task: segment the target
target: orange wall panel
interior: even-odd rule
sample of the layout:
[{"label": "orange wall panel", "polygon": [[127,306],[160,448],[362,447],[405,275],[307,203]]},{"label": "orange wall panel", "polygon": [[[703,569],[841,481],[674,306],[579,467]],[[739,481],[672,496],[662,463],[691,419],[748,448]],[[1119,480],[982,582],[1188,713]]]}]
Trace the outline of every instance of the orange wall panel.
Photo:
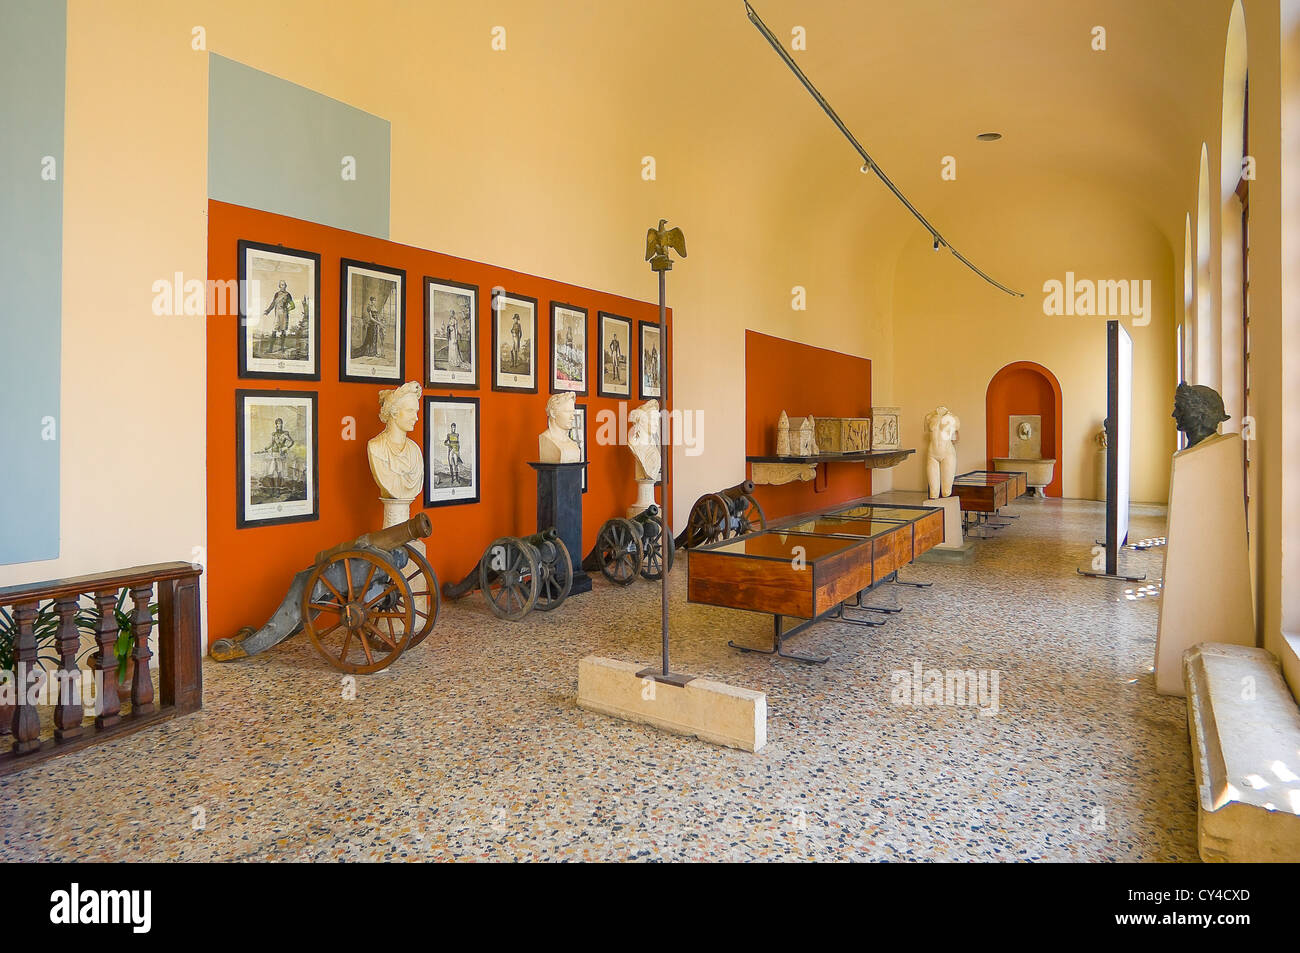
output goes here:
[{"label": "orange wall panel", "polygon": [[[207,333],[207,494],[208,548],[205,583],[208,593],[208,642],[234,635],[242,625],[261,626],[280,602],[295,572],[309,565],[317,551],[381,527],[382,509],[369,469],[365,444],[380,430],[378,392],[394,385],[339,382],[339,327],[340,259],[345,257],[406,271],[405,380],[424,380],[424,276],[478,285],[480,378],[479,390],[424,388],[425,395],[473,397],[480,400],[480,503],[428,508],[434,531],[426,541],[429,558],[441,582],[459,580],[478,560],[487,544],[502,535],[528,535],[536,531],[536,480],[528,461],[538,459],[538,434],[545,428],[550,368],[550,301],[559,301],[588,309],[589,395],[575,400],[587,408],[588,492],[583,495],[583,555],[592,546],[604,520],[624,513],[636,496],[633,457],[624,444],[597,444],[598,415],[604,409],[618,416],[620,400],[597,396],[598,311],[612,312],[632,320],[635,334],[630,366],[636,367],[636,323],[659,320],[656,305],[265,212],[209,201],[208,278],[217,282],[238,278],[237,243],[242,238],[320,253],[321,381],[240,379],[238,373],[237,315],[209,315]],[[239,388],[317,392],[319,520],[236,529],[236,392]],[[495,392],[491,389],[490,293],[495,285],[537,299],[538,377],[538,394]],[[420,419],[410,437],[423,447],[425,421],[422,401]],[[355,423],[353,439],[346,439],[349,417]],[[412,516],[423,510],[422,499],[415,500]],[[635,382],[629,405],[639,404]],[[672,347],[670,310],[668,353]]]},{"label": "orange wall panel", "polygon": [[1041,444],[1043,456],[1057,459],[1052,480],[1044,490],[1046,496],[1062,497],[1061,475],[1063,471],[1061,433],[1061,402],[1059,385],[1047,369],[1031,362],[1016,362],[1001,369],[990,382],[986,395],[986,439],[987,469],[993,469],[993,458],[1007,458],[1009,451],[1009,418],[1013,415],[1039,415],[1041,419]]},{"label": "orange wall panel", "polygon": [[[746,455],[768,455],[776,453],[776,425],[782,409],[792,416],[866,417],[871,415],[871,360],[746,330]],[[819,464],[816,482],[757,487],[755,495],[769,518],[812,510],[872,493],[870,471],[860,463]]]}]

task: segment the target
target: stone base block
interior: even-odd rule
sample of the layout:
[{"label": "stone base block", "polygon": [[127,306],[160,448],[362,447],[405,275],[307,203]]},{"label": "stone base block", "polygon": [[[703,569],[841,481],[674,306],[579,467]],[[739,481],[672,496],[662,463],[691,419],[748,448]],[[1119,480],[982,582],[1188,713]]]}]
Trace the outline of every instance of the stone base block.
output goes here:
[{"label": "stone base block", "polygon": [[965,546],[970,546],[964,540],[959,497],[953,496],[939,498],[929,498],[923,501],[923,505],[934,508],[941,508],[944,512],[944,527],[945,533],[944,542],[936,545],[931,551],[942,549],[953,550],[960,550]]},{"label": "stone base block", "polygon": [[715,744],[751,751],[759,751],[766,744],[766,697],[764,693],[730,686],[713,680],[697,678],[680,687],[637,676],[646,665],[593,656],[580,659],[577,702],[580,708],[627,720],[651,725],[673,733],[696,737]]},{"label": "stone base block", "polygon": [[1184,670],[1190,733],[1198,796],[1198,850],[1206,862],[1300,862],[1300,714],[1272,654],[1261,648],[1203,642],[1184,653]]},{"label": "stone base block", "polygon": [[964,563],[972,558],[976,547],[973,542],[967,541],[956,547],[937,546],[915,558],[915,562],[945,564]]}]

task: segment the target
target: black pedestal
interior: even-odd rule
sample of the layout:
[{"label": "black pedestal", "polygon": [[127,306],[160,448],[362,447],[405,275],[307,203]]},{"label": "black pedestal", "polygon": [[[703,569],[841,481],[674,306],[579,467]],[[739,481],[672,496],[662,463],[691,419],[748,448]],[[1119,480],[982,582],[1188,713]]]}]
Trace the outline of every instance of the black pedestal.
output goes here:
[{"label": "black pedestal", "polygon": [[573,567],[573,579],[570,596],[588,592],[592,589],[591,579],[581,566],[584,555],[582,548],[582,504],[581,481],[583,463],[553,463],[529,462],[537,472],[537,532],[554,527],[569,552]]}]

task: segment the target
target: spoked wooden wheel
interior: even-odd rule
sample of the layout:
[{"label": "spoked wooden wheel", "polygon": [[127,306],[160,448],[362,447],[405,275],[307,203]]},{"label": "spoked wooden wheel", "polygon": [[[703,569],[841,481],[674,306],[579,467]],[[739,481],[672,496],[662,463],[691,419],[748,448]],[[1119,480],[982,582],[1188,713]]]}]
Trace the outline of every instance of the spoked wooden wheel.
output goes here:
[{"label": "spoked wooden wheel", "polygon": [[725,498],[718,494],[706,494],[698,499],[692,508],[687,526],[686,545],[692,548],[725,538],[728,534],[730,519],[730,509]]},{"label": "spoked wooden wheel", "polygon": [[536,605],[539,588],[539,557],[536,549],[525,541],[515,537],[502,537],[490,544],[480,562],[480,587],[491,611],[500,618],[515,622],[521,619]]},{"label": "spoked wooden wheel", "polygon": [[668,554],[668,568],[671,572],[675,551],[675,544],[672,535],[664,533],[663,525],[658,518],[652,518],[643,524],[643,559],[640,574],[645,578],[651,580],[660,580],[663,574],[662,535],[666,535],[666,542]]},{"label": "spoked wooden wheel", "polygon": [[405,543],[404,547],[410,559],[402,574],[410,587],[412,599],[412,611],[415,618],[416,630],[410,642],[410,648],[420,644],[432,630],[439,616],[441,599],[439,585],[435,572],[422,553],[411,543]]},{"label": "spoked wooden wheel", "polygon": [[640,528],[632,521],[625,518],[614,518],[607,521],[601,529],[596,549],[603,575],[610,581],[620,586],[628,586],[635,578],[642,566],[643,552]]},{"label": "spoked wooden wheel", "polygon": [[733,522],[729,521],[730,535],[744,535],[759,529],[766,529],[766,520],[761,507],[755,498],[750,495],[746,495],[736,501],[736,507],[738,514]]},{"label": "spoked wooden wheel", "polygon": [[562,604],[571,591],[573,576],[572,561],[567,549],[561,540],[544,540],[537,548],[540,556],[539,571],[539,588],[535,608],[541,611],[550,611]]},{"label": "spoked wooden wheel", "polygon": [[358,549],[335,554],[311,572],[303,593],[302,614],[306,631],[317,649],[334,667],[350,673],[369,674],[387,667],[407,648],[416,630],[410,585],[400,572],[376,552]]}]

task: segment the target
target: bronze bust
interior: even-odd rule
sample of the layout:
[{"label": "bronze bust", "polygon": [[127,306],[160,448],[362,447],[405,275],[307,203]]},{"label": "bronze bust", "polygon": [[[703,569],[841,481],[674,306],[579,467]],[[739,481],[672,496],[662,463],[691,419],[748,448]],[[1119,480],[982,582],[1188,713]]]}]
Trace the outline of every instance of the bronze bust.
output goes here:
[{"label": "bronze bust", "polygon": [[1177,386],[1172,417],[1176,420],[1177,429],[1187,435],[1188,449],[1217,432],[1218,424],[1231,418],[1225,412],[1221,396],[1212,388],[1202,385],[1190,385],[1184,382]]}]

